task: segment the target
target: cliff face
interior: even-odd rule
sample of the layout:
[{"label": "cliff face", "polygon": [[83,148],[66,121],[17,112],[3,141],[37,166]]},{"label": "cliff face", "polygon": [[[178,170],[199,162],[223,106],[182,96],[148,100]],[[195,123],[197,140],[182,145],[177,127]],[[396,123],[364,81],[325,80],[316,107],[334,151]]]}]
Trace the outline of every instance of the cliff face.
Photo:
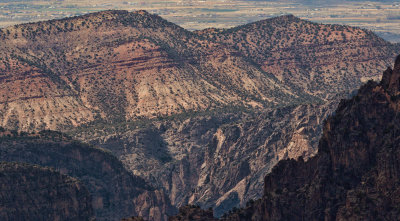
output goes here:
[{"label": "cliff face", "polygon": [[5,221],[20,220],[93,220],[94,218],[90,195],[87,189],[77,180],[68,176],[59,173],[47,168],[19,163],[12,163],[0,162],[0,219]]},{"label": "cliff face", "polygon": [[[320,141],[317,155],[311,158],[306,162],[301,158],[297,160],[292,159],[280,161],[265,178],[264,185],[264,196],[256,201],[251,201],[242,209],[235,209],[221,218],[221,220],[362,220],[397,220],[400,215],[400,185],[400,160],[400,95],[400,55],[396,60],[394,69],[388,68],[384,73],[382,80],[379,84],[371,81],[360,88],[357,95],[348,100],[342,100],[334,115],[325,122],[323,135]],[[180,214],[170,219],[182,216]]]},{"label": "cliff face", "polygon": [[149,220],[162,220],[166,219],[166,214],[172,214],[176,210],[171,206],[167,196],[160,190],[155,190],[147,183],[142,179],[133,175],[123,167],[122,163],[110,153],[98,148],[95,148],[88,145],[72,141],[58,133],[48,132],[42,132],[37,135],[12,135],[7,132],[3,132],[0,144],[0,161],[17,162],[21,162],[39,165],[53,168],[59,172],[79,179],[88,189],[91,195],[91,204],[95,213],[97,220],[116,220],[134,215],[140,215]]},{"label": "cliff face", "polygon": [[[80,135],[79,139],[86,140],[110,150],[131,170],[137,175],[158,187],[163,188],[171,200],[172,204],[178,207],[188,204],[197,204],[204,208],[213,207],[217,217],[233,207],[245,206],[246,201],[262,197],[263,178],[279,160],[300,157],[309,158],[315,154],[319,137],[321,133],[323,121],[337,103],[333,102],[325,105],[304,105],[265,110],[264,113],[257,112],[229,113],[222,113],[211,115],[156,121],[140,126],[134,124],[115,127],[107,127],[108,133],[104,132],[105,128],[91,127],[73,133]],[[130,127],[129,131],[124,131],[126,127]]]},{"label": "cliff face", "polygon": [[264,194],[263,198],[248,208],[244,209],[228,218],[230,220],[373,220],[396,220],[400,215],[400,200],[399,196],[400,170],[400,130],[399,125],[400,102],[399,98],[400,84],[400,57],[397,57],[393,71],[390,67],[384,73],[381,83],[369,82],[361,88],[356,96],[349,100],[343,100],[336,111],[335,115],[329,118],[325,124],[323,136],[320,141],[318,154],[307,162],[291,160],[281,161],[265,179]]}]

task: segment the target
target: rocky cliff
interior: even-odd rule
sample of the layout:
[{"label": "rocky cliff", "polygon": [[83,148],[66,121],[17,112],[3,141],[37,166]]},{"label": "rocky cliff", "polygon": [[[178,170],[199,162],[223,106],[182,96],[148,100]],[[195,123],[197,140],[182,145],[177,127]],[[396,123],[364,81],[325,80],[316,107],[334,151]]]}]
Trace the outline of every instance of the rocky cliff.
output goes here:
[{"label": "rocky cliff", "polygon": [[86,140],[110,150],[133,172],[147,181],[165,190],[171,200],[172,204],[178,207],[188,204],[197,204],[204,208],[213,207],[217,217],[233,207],[244,206],[247,201],[261,197],[263,186],[263,178],[279,160],[301,156],[308,158],[315,154],[319,136],[322,130],[322,122],[337,103],[334,102],[322,105],[305,105],[266,110],[262,112],[221,113],[163,120],[150,122],[143,125],[134,124],[122,125],[118,127],[90,127],[73,132],[80,135],[79,139]]},{"label": "rocky cliff", "polygon": [[12,163],[0,162],[0,219],[5,221],[22,220],[94,220],[94,216],[92,206],[90,194],[84,185],[76,179],[59,173],[50,169],[32,165],[17,163]]},{"label": "rocky cliff", "polygon": [[400,166],[398,162],[400,158],[399,101],[398,96],[400,89],[400,57],[398,57],[393,70],[389,67],[384,73],[381,83],[369,82],[360,89],[357,95],[351,99],[342,101],[336,111],[335,115],[329,118],[325,123],[323,135],[320,141],[318,154],[307,162],[290,160],[280,162],[265,179],[264,196],[261,201],[245,211],[252,215],[244,219],[237,215],[237,220],[246,220],[250,217],[254,220],[321,220],[396,220],[400,215],[399,199]]},{"label": "rocky cliff", "polygon": [[236,210],[226,216],[221,220],[397,220],[400,216],[400,200],[399,196],[400,170],[399,160],[400,156],[400,101],[399,97],[400,87],[400,55],[396,60],[394,69],[389,68],[385,71],[380,83],[370,81],[360,88],[357,95],[348,100],[342,100],[334,115],[325,122],[323,135],[319,144],[318,154],[306,162],[301,158],[297,160],[292,159],[281,161],[265,179],[264,190],[264,196],[255,202],[249,203],[245,209]]},{"label": "rocky cliff", "polygon": [[162,190],[156,190],[142,179],[133,175],[123,167],[122,163],[110,153],[104,150],[71,140],[60,133],[45,131],[35,134],[18,134],[18,132],[11,133],[8,131],[1,132],[0,143],[0,161],[17,162],[21,162],[40,165],[53,168],[60,173],[65,174],[78,179],[87,187],[91,195],[91,204],[95,213],[97,220],[115,220],[134,215],[139,215],[144,217],[148,220],[162,220],[166,219],[166,215],[174,213],[175,209],[171,206],[168,198]]}]

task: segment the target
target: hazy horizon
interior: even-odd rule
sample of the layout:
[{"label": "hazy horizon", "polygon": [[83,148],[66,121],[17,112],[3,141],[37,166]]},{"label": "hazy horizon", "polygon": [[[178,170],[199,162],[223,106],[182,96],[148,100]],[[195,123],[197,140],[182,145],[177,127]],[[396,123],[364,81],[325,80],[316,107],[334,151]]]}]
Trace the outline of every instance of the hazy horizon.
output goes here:
[{"label": "hazy horizon", "polygon": [[148,1],[127,0],[123,1],[101,1],[85,0],[81,1],[71,0],[53,0],[39,1],[19,0],[15,1],[5,0],[0,0],[0,28],[16,24],[55,19],[80,15],[98,11],[113,9],[130,11],[139,10],[145,10],[156,14],[189,30],[199,30],[212,27],[217,28],[228,28],[260,20],[287,14],[292,14],[300,18],[316,22],[332,24],[342,24],[364,28],[371,30],[387,40],[394,42],[400,42],[400,2],[382,1],[312,1],[308,0],[290,1],[277,1],[221,0],[192,0]]}]

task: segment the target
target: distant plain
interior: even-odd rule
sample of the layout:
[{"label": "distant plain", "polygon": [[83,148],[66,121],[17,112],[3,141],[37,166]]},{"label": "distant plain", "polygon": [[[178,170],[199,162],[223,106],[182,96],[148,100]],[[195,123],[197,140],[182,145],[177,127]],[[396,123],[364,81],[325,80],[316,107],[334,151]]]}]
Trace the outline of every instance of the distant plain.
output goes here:
[{"label": "distant plain", "polygon": [[40,1],[24,0],[0,0],[0,27],[29,22],[74,16],[102,10],[114,9],[135,10],[143,9],[156,14],[189,30],[198,30],[211,27],[220,28],[227,28],[285,14],[292,14],[298,17],[321,23],[343,24],[370,29],[391,42],[400,42],[400,1],[344,1],[332,0],[322,1],[316,0],[266,1],[260,0],[256,1],[242,0],[170,0],[166,1],[156,0],[67,0],[44,0]]}]

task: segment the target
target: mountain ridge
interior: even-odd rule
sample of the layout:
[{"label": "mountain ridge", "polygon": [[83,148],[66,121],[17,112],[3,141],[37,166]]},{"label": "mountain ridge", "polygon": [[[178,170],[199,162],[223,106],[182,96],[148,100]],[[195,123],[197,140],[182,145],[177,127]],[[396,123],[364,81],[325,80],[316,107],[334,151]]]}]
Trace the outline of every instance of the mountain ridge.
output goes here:
[{"label": "mountain ridge", "polygon": [[[378,38],[363,40],[362,35],[368,36],[372,34],[358,29],[346,28],[360,34],[353,37],[361,42],[366,41],[362,48],[370,48],[371,55],[360,61],[349,59],[355,56],[353,48],[350,56],[342,56],[345,52],[334,52],[347,59],[341,67],[335,68],[322,64],[323,70],[318,66],[308,64],[315,53],[294,40],[296,35],[307,30],[315,34],[317,29],[338,27],[331,25],[321,25],[299,19],[293,16],[285,16],[261,21],[237,27],[220,33],[214,37],[188,31],[157,16],[144,11],[131,12],[110,10],[71,18],[35,23],[18,25],[2,29],[3,43],[0,65],[3,96],[0,99],[1,126],[28,131],[46,129],[61,130],[69,125],[74,127],[100,119],[106,119],[111,122],[133,120],[178,114],[189,111],[200,111],[228,106],[241,106],[258,109],[278,105],[282,106],[294,103],[304,103],[327,99],[342,91],[349,90],[361,83],[360,79],[372,77],[360,74],[361,69],[376,69],[385,65],[387,57],[383,56],[376,62],[371,61],[371,57],[378,58],[382,53],[377,51],[378,46],[381,51],[394,51],[394,46]],[[336,50],[340,47],[359,47],[353,42],[340,40],[341,36],[332,34],[328,39],[333,39],[336,45],[332,46],[319,39],[316,43],[327,50]],[[286,46],[287,42],[274,43],[278,37],[282,39],[289,39],[294,45],[287,53],[287,58],[278,58],[274,51],[283,49],[278,45]],[[350,75],[343,75],[341,70],[354,63],[360,63]],[[336,89],[329,89],[336,81],[349,82]],[[243,41],[241,34],[245,28],[248,40]],[[270,30],[282,30],[272,33],[272,38],[265,34]],[[373,45],[368,41],[375,41],[380,44]],[[237,44],[229,43],[234,37]],[[297,34],[294,26],[301,28]],[[275,58],[268,58],[268,54],[274,55]],[[281,34],[292,31],[291,35]],[[343,79],[350,76],[351,81]],[[302,83],[300,78],[308,79]],[[258,43],[250,39],[259,39]],[[262,49],[256,52],[255,47]],[[327,60],[323,56],[320,60]]]},{"label": "mountain ridge", "polygon": [[[325,100],[342,91],[354,89],[361,85],[360,77],[368,71],[368,67],[378,58],[386,57],[386,54],[370,48],[393,48],[392,57],[396,55],[398,47],[391,44],[376,36],[373,32],[360,28],[342,25],[326,25],[300,19],[292,15],[287,15],[263,20],[228,29],[196,32],[201,35],[229,45],[249,57],[266,72],[274,75],[282,81],[289,82],[291,86],[298,88]],[[380,69],[391,64],[380,63]],[[348,85],[343,82],[354,82]],[[346,69],[347,75],[341,71]],[[338,87],[336,82],[341,82]]]},{"label": "mountain ridge", "polygon": [[[240,56],[232,49],[224,48],[221,44],[199,39],[192,33],[159,17],[142,11],[133,13],[122,11],[106,11],[85,16],[17,26],[5,30],[10,32],[7,36],[4,51],[11,51],[10,56],[3,53],[3,83],[13,79],[19,83],[3,85],[4,94],[2,99],[3,125],[18,126],[25,130],[31,130],[36,128],[53,129],[67,125],[77,126],[83,123],[92,121],[96,118],[107,118],[113,120],[137,119],[143,117],[148,118],[179,113],[183,111],[194,111],[231,105],[257,107],[294,102],[305,98],[279,82],[272,76],[267,75]],[[31,111],[18,100],[18,95],[20,100],[32,101],[37,116],[22,116]],[[28,86],[14,75],[19,69],[25,69],[26,77],[32,77]],[[40,110],[38,103],[44,102],[50,109],[56,109],[59,114],[56,118],[48,116],[49,110]],[[48,100],[44,95],[54,97],[56,102]],[[26,121],[13,123],[13,118]],[[105,22],[97,22],[96,19],[105,19]],[[29,96],[20,96],[23,94],[32,94]],[[37,119],[41,116],[45,121]]]}]

